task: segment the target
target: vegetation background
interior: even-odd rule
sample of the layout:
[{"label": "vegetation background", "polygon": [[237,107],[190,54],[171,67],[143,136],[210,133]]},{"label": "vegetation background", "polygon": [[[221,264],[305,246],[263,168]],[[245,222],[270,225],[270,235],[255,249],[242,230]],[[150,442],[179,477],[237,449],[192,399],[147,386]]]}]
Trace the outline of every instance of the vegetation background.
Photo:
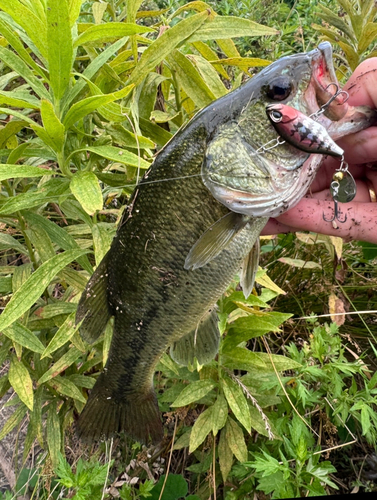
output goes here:
[{"label": "vegetation background", "polygon": [[312,49],[321,38],[332,41],[339,80],[344,81],[361,60],[376,55],[377,9],[374,0],[226,0],[202,2],[121,0],[97,1],[67,0],[0,0],[0,287],[2,312],[0,322],[1,397],[0,464],[3,471],[0,498],[100,500],[106,498],[165,500],[223,498],[227,500],[299,497],[341,492],[376,491],[377,466],[376,359],[376,247],[313,234],[297,234],[264,240],[255,293],[245,300],[236,279],[219,303],[219,321],[223,336],[218,357],[208,365],[181,368],[167,354],[162,357],[154,380],[166,428],[166,438],[160,446],[148,449],[123,438],[88,448],[77,441],[71,428],[107,358],[112,332],[109,328],[93,347],[83,342],[74,321],[77,302],[93,269],[108,249],[131,192],[154,155],[197,110],[240,85],[262,67],[282,56]]}]

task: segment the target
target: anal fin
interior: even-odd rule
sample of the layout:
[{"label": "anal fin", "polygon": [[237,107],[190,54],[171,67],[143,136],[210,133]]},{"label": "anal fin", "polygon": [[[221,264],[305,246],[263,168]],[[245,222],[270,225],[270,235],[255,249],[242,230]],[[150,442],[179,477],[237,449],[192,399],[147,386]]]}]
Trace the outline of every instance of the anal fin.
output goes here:
[{"label": "anal fin", "polygon": [[108,252],[97,268],[88,282],[79,302],[76,317],[76,323],[83,321],[80,328],[80,333],[82,338],[89,343],[94,343],[104,330],[111,316],[111,312],[109,307],[107,295],[108,277]]},{"label": "anal fin", "polygon": [[260,253],[260,242],[258,237],[256,241],[249,254],[246,257],[243,263],[240,274],[240,284],[242,288],[246,300],[252,292],[255,280],[256,273],[258,268]]},{"label": "anal fin", "polygon": [[218,317],[215,309],[210,309],[202,318],[199,322],[196,329],[191,332],[172,344],[170,348],[170,354],[173,360],[182,365],[186,366],[194,363],[195,358],[198,360],[199,364],[203,365],[209,362],[214,358],[218,351],[220,337],[220,333],[218,327]]},{"label": "anal fin", "polygon": [[213,224],[210,228],[205,231],[191,249],[188,254],[185,261],[184,268],[187,270],[200,268],[207,264],[219,254],[246,225],[249,221],[250,217],[233,212],[230,212],[224,216]]}]

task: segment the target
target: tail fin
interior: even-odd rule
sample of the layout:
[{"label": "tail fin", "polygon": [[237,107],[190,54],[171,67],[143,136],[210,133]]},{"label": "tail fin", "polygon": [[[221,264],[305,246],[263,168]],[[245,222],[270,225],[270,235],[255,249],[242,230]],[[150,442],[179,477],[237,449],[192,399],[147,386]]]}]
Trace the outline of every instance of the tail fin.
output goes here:
[{"label": "tail fin", "polygon": [[151,440],[155,444],[159,443],[163,437],[163,429],[159,410],[155,393],[152,387],[148,393],[136,393],[127,395],[127,398],[120,402],[112,399],[110,391],[103,382],[100,377],[92,391],[77,423],[76,430],[79,438],[86,442],[90,442],[104,440],[122,432],[136,440],[146,444]]}]

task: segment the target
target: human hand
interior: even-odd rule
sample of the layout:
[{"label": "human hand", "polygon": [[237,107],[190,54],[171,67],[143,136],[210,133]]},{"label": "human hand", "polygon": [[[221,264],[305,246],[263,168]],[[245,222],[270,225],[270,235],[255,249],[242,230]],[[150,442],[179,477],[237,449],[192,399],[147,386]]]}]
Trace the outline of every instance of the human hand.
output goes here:
[{"label": "human hand", "polygon": [[[360,240],[372,243],[377,243],[377,205],[376,201],[377,183],[377,125],[339,140],[339,145],[345,150],[345,160],[349,165],[349,170],[355,179],[357,187],[357,193],[355,199],[351,202],[338,205],[342,213],[342,218],[346,214],[348,219],[343,223],[336,221],[327,223],[323,218],[324,213],[326,218],[332,217],[334,205],[329,189],[334,172],[340,165],[340,161],[333,158],[327,158],[317,174],[310,188],[310,192],[292,209],[275,219],[270,219],[261,234],[275,234],[300,231],[309,231],[341,237],[347,240]],[[367,105],[373,108],[377,108],[377,58],[370,58],[359,65],[344,88],[350,96],[348,101],[350,105]]]}]

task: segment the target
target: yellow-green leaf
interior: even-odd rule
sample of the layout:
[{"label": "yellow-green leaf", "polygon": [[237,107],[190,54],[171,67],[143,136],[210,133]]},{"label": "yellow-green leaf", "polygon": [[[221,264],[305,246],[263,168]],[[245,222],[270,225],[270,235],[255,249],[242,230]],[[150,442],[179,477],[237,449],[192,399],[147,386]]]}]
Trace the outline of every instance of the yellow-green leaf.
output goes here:
[{"label": "yellow-green leaf", "polygon": [[245,396],[240,386],[234,381],[226,376],[222,378],[222,387],[225,396],[232,411],[234,415],[240,423],[244,426],[246,430],[250,433],[251,429],[251,421],[249,409],[247,401]]},{"label": "yellow-green leaf", "polygon": [[295,259],[286,257],[282,257],[277,260],[281,262],[289,265],[293,267],[310,269],[314,269],[317,268],[322,269],[321,265],[315,262],[311,261],[305,261],[301,259]]},{"label": "yellow-green leaf", "polygon": [[199,400],[210,392],[217,384],[211,380],[207,379],[205,380],[201,380],[191,383],[186,387],[185,387],[181,393],[171,405],[171,406],[176,407],[180,407],[185,406],[191,403]]},{"label": "yellow-green leaf", "polygon": [[113,237],[106,228],[102,226],[97,224],[93,224],[92,229],[93,243],[95,254],[96,261],[96,265],[98,266],[109,249],[112,241]]},{"label": "yellow-green leaf", "polygon": [[12,356],[8,374],[9,381],[10,383],[22,402],[32,411],[34,402],[32,380],[28,371],[23,362],[18,360],[16,356]]},{"label": "yellow-green leaf", "polygon": [[193,427],[190,437],[190,441],[189,452],[191,453],[197,449],[204,441],[212,429],[212,423],[213,405],[212,407],[207,408],[204,412],[200,414]]},{"label": "yellow-green leaf", "polygon": [[64,145],[65,135],[65,128],[57,116],[51,102],[46,100],[42,99],[41,104],[41,115],[43,123],[44,128],[49,136],[51,141],[55,146],[54,150],[57,152],[61,151]]},{"label": "yellow-green leaf", "polygon": [[74,47],[81,45],[101,45],[107,42],[111,42],[123,37],[137,34],[155,31],[153,29],[131,23],[112,22],[92,26],[83,32],[74,42]]},{"label": "yellow-green leaf", "polygon": [[217,435],[218,431],[222,429],[225,425],[228,417],[228,405],[223,395],[219,394],[215,403],[213,406],[213,414],[212,431],[215,437]]},{"label": "yellow-green leaf", "polygon": [[102,192],[96,175],[92,172],[78,171],[80,172],[75,173],[70,182],[70,189],[83,208],[89,215],[93,215],[97,210],[101,210],[103,206]]},{"label": "yellow-green leaf", "polygon": [[55,99],[59,102],[68,87],[72,63],[73,55],[71,31],[68,6],[67,0],[48,0],[46,12],[47,14],[47,32],[48,54],[49,80]]},{"label": "yellow-green leaf", "polygon": [[44,351],[44,346],[35,334],[30,330],[19,322],[15,322],[14,324],[9,327],[4,329],[3,332],[4,335],[24,347],[34,352],[41,353]]},{"label": "yellow-green leaf", "polygon": [[233,453],[228,443],[226,428],[221,432],[218,447],[218,453],[220,469],[222,476],[224,482],[225,482],[229,474],[232,467],[233,461]]},{"label": "yellow-green leaf", "polygon": [[23,404],[21,404],[8,419],[3,426],[0,432],[0,440],[1,442],[4,438],[6,436],[18,425],[19,425],[22,420],[26,414],[27,412],[27,408],[28,407]]},{"label": "yellow-green leaf", "polygon": [[47,382],[47,385],[55,390],[59,393],[63,395],[80,401],[85,404],[86,403],[86,399],[74,383],[66,378],[61,376],[57,376]]},{"label": "yellow-green leaf", "polygon": [[76,313],[72,312],[66,319],[54,336],[47,347],[43,350],[42,354],[41,359],[49,355],[61,347],[69,341],[77,330],[79,328],[80,324],[75,325],[75,317]]},{"label": "yellow-green leaf", "polygon": [[148,169],[151,164],[139,156],[124,149],[111,146],[95,146],[91,147],[87,147],[84,151],[89,151],[115,162],[133,166],[137,168]]},{"label": "yellow-green leaf", "polygon": [[57,467],[59,460],[59,455],[61,447],[61,432],[60,421],[59,416],[57,412],[57,402],[53,400],[48,407],[47,416],[46,428],[47,432],[47,443],[50,456],[53,467]]},{"label": "yellow-green leaf", "polygon": [[81,256],[88,252],[87,250],[77,249],[64,252],[55,256],[42,264],[26,281],[14,294],[2,313],[0,317],[0,330],[9,326],[24,314],[39,298],[55,276],[67,265]]},{"label": "yellow-green leaf", "polygon": [[44,383],[55,377],[74,363],[83,353],[75,347],[72,347],[57,361],[55,363],[48,371],[46,371],[38,381],[38,385]]},{"label": "yellow-green leaf", "polygon": [[180,44],[186,40],[189,36],[201,27],[210,14],[207,10],[198,14],[189,17],[178,23],[173,27],[167,30],[158,38],[144,51],[136,67],[133,71],[127,83],[133,83],[137,85],[142,82],[146,75],[151,71],[172,51]]},{"label": "yellow-green leaf", "polygon": [[227,423],[225,428],[226,432],[226,436],[227,442],[229,446],[233,453],[240,462],[244,462],[247,461],[248,453],[244,437],[242,430],[236,422],[232,418],[228,418]]}]

